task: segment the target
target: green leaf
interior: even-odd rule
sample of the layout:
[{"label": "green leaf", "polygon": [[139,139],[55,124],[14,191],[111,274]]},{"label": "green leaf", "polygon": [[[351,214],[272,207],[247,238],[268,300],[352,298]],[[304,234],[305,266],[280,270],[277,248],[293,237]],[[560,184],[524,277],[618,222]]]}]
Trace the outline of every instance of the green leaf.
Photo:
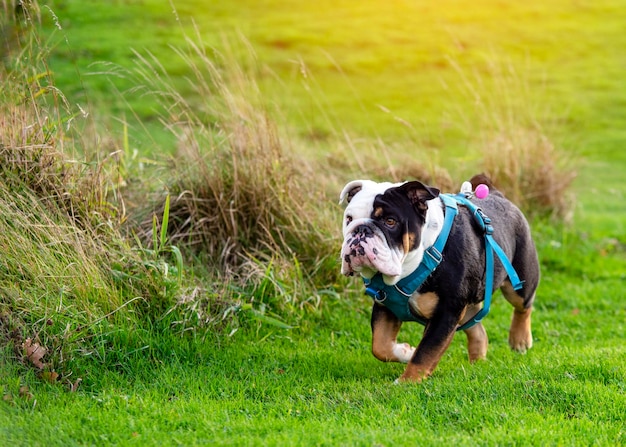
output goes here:
[{"label": "green leaf", "polygon": [[261,312],[253,308],[246,310],[252,318],[256,320],[269,325],[275,327],[283,329],[293,329],[293,326],[291,326],[282,321],[277,318],[268,316]]}]

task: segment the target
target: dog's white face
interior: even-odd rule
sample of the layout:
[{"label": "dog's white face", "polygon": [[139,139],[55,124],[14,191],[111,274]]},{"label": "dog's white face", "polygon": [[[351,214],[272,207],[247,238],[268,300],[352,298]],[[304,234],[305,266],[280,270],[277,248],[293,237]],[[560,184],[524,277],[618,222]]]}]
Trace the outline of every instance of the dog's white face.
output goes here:
[{"label": "dog's white face", "polygon": [[346,203],[343,224],[343,233],[344,239],[341,252],[343,274],[350,276],[358,273],[364,277],[370,278],[380,271],[386,284],[394,284],[415,269],[421,260],[425,249],[434,243],[441,229],[443,222],[443,213],[437,189],[427,187],[418,182],[400,183],[378,183],[368,180],[357,180],[349,183],[344,187],[340,195],[340,203]]}]

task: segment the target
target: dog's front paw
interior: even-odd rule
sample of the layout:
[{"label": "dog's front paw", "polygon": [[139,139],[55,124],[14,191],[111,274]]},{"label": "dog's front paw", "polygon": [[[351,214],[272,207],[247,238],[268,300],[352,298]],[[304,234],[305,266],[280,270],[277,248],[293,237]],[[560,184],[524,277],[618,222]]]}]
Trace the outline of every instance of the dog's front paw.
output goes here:
[{"label": "dog's front paw", "polygon": [[407,343],[395,343],[393,349],[393,353],[400,363],[408,363],[411,358],[412,358],[415,351],[415,348],[411,346]]},{"label": "dog's front paw", "polygon": [[410,383],[422,383],[432,372],[432,370],[419,365],[409,364],[402,375],[394,381],[395,384]]}]

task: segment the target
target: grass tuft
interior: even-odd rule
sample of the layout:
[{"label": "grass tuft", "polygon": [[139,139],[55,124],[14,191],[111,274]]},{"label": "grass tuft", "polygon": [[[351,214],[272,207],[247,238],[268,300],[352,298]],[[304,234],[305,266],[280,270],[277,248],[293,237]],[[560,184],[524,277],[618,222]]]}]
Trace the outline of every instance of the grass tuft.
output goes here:
[{"label": "grass tuft", "polygon": [[[73,373],[72,366],[81,358],[95,358],[105,362],[105,349],[111,326],[122,320],[137,326],[158,318],[173,305],[177,278],[166,264],[131,246],[122,236],[121,225],[125,218],[124,204],[119,189],[119,174],[114,156],[100,157],[98,147],[81,146],[86,141],[73,136],[82,113],[73,113],[62,93],[54,87],[53,79],[45,61],[46,47],[39,42],[35,30],[30,30],[15,46],[0,69],[0,186],[0,295],[0,345],[13,347],[16,358],[37,370],[45,380],[66,382]],[[155,305],[164,294],[167,305]],[[27,7],[20,14],[30,14]]]},{"label": "grass tuft", "polygon": [[[270,306],[274,311],[292,309],[317,300],[310,300],[317,290],[335,282],[337,278],[333,212],[324,195],[323,185],[316,182],[316,171],[307,160],[296,157],[280,134],[272,113],[250,71],[256,70],[253,52],[247,63],[237,63],[230,54],[207,53],[202,44],[188,38],[186,51],[176,50],[194,75],[189,81],[196,94],[193,102],[182,98],[155,57],[142,57],[136,72],[144,91],[159,98],[168,114],[160,118],[178,139],[178,150],[165,181],[170,197],[168,235],[169,241],[188,254],[201,253],[213,272],[213,279],[228,283],[235,303],[242,297],[241,290]],[[143,241],[155,238],[152,217],[147,217],[138,230]],[[166,201],[156,204],[153,216],[164,216]]]},{"label": "grass tuft", "polygon": [[570,221],[574,208],[574,201],[569,189],[576,176],[575,162],[566,149],[560,148],[542,123],[549,122],[550,111],[540,95],[533,94],[530,82],[519,69],[492,56],[486,63],[485,73],[475,73],[473,79],[456,64],[452,63],[463,82],[466,94],[474,105],[477,122],[466,124],[478,128],[476,143],[481,159],[480,168],[491,178],[496,186],[529,216],[547,216],[560,220]]},{"label": "grass tuft", "polygon": [[507,196],[530,216],[547,216],[566,221],[571,221],[574,205],[574,199],[569,188],[576,175],[571,163],[567,160],[562,151],[557,150],[551,140],[545,135],[538,131],[522,129],[509,129],[500,132],[484,143],[483,150],[483,168],[500,190],[504,191]]}]

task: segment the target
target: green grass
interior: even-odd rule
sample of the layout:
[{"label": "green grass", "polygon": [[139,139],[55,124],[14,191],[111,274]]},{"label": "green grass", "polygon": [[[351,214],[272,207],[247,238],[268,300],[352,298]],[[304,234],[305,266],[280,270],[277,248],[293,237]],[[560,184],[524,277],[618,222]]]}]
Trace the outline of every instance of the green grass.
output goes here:
[{"label": "green grass", "polygon": [[[0,407],[12,424],[4,438],[19,445],[37,445],[43,437],[58,445],[112,444],[131,445],[214,445],[412,445],[418,438],[421,444],[438,445],[444,442],[487,445],[618,445],[626,442],[623,417],[626,408],[623,324],[607,327],[601,321],[623,321],[626,315],[607,300],[590,305],[565,283],[572,278],[557,274],[543,286],[535,321],[535,347],[524,357],[511,352],[505,340],[510,307],[501,299],[497,300],[486,324],[491,340],[489,360],[472,366],[467,363],[462,337],[454,341],[433,377],[420,385],[392,385],[392,380],[401,373],[401,366],[378,363],[369,353],[367,315],[345,305],[333,305],[334,311],[310,330],[276,334],[259,342],[252,333],[240,334],[221,345],[190,343],[165,338],[151,341],[164,347],[118,371],[96,370],[78,394],[34,380],[29,374],[21,379],[30,384],[31,400],[18,399],[14,406]],[[600,297],[621,284],[623,277],[589,284],[584,292]],[[560,295],[568,292],[571,299],[564,303]],[[18,379],[8,381],[16,393]],[[416,338],[418,332],[412,328],[407,332]]]},{"label": "green grass", "polygon": [[[583,152],[606,153],[606,144],[589,144],[624,118],[623,107],[613,107],[626,99],[620,80],[620,50],[625,42],[621,27],[625,13],[618,2],[604,1],[574,5],[564,0],[541,4],[506,4],[485,0],[468,6],[460,0],[446,0],[434,6],[417,2],[400,2],[383,6],[376,2],[326,1],[286,8],[282,1],[240,1],[235,8],[220,1],[196,1],[174,2],[180,21],[176,23],[166,2],[150,0],[120,8],[97,8],[90,3],[69,1],[51,5],[63,30],[56,30],[49,12],[42,10],[44,20],[55,33],[52,40],[59,43],[49,60],[60,88],[83,102],[105,102],[119,116],[125,109],[118,96],[109,94],[111,82],[124,92],[136,86],[125,71],[133,67],[133,48],[140,52],[147,48],[163,59],[183,92],[191,89],[183,79],[187,67],[168,46],[184,46],[181,30],[193,35],[192,18],[207,46],[220,46],[223,35],[232,36],[239,31],[250,41],[262,64],[259,76],[269,96],[284,109],[289,121],[304,135],[324,135],[345,127],[362,135],[387,137],[404,142],[417,138],[456,156],[471,144],[472,122],[463,122],[473,115],[474,96],[468,95],[453,64],[458,64],[470,79],[477,73],[489,91],[491,64],[510,62],[526,85],[525,97],[517,98],[535,107],[545,124],[557,119],[560,131],[584,135]],[[153,103],[130,93],[126,97],[144,118],[154,118]],[[96,62],[120,64],[119,77],[93,76],[88,73],[108,71]],[[101,39],[90,39],[94,29],[116,29]],[[396,116],[412,125],[408,128],[396,120]],[[614,137],[624,138],[623,132],[612,131]],[[246,52],[242,45],[236,53]]]},{"label": "green grass", "polygon": [[[0,264],[0,445],[536,445],[626,445],[626,311],[623,288],[626,273],[623,126],[626,91],[621,78],[625,2],[460,2],[320,2],[293,4],[278,0],[232,2],[176,1],[178,25],[167,2],[83,2],[70,0],[41,3],[44,60],[21,61],[21,81],[3,80],[2,86],[18,86],[13,94],[39,93],[48,76],[32,81],[48,69],[68,102],[61,114],[72,115],[77,103],[89,110],[98,138],[57,117],[14,114],[41,131],[22,143],[23,126],[3,123],[5,150],[0,195],[3,260]],[[388,176],[418,160],[428,168],[444,167],[458,183],[481,165],[481,146],[500,131],[540,130],[579,171],[572,190],[573,220],[565,224],[538,218],[532,223],[543,270],[533,318],[534,346],[525,356],[510,352],[506,339],[512,309],[498,294],[484,323],[490,338],[488,361],[468,364],[463,334],[455,339],[432,377],[419,385],[392,385],[404,367],[380,363],[370,354],[369,306],[358,283],[331,275],[333,236],[325,233],[335,211],[339,241],[338,187],[353,177]],[[200,148],[217,147],[237,134],[234,117],[253,124],[260,110],[276,122],[284,157],[303,162],[279,189],[296,180],[321,197],[319,205],[297,210],[313,221],[315,239],[302,241],[303,250],[319,247],[326,264],[320,269],[314,254],[285,253],[285,247],[258,253],[227,276],[201,252],[184,252],[184,261],[176,259],[158,220],[165,215],[159,207],[155,224],[145,202],[162,196],[180,170],[167,159],[181,142],[163,127],[175,112],[192,117]],[[220,96],[201,98],[195,91],[214,84],[199,85],[188,61],[174,50],[188,47],[184,35],[193,35],[191,17],[210,56],[214,47],[225,53],[223,34],[231,45],[232,58],[210,58],[218,64],[235,59],[260,90],[241,104],[241,95],[233,95],[230,112],[218,108]],[[22,171],[9,163],[12,148],[61,142],[82,175],[60,183],[56,164],[34,163]],[[141,74],[148,68],[136,56],[153,52],[169,73],[169,85],[185,99],[184,107],[165,109]],[[42,372],[33,367],[19,345],[13,350],[15,328],[51,347],[53,363]],[[116,221],[126,218],[121,212],[102,219],[104,210],[115,211],[125,195],[129,234],[136,213],[147,213],[153,242],[121,237]],[[105,195],[81,201],[81,179],[100,178],[94,173],[103,173]],[[66,197],[90,224],[77,227],[59,197]],[[400,341],[418,342],[422,327],[406,324]],[[35,191],[42,172],[50,177],[54,194]],[[235,35],[237,29],[249,40],[257,61]],[[22,111],[15,96],[4,94],[1,100]],[[302,215],[278,221],[287,231]],[[368,154],[364,160],[355,160],[351,147]],[[30,174],[16,182],[13,169]],[[56,369],[61,375],[54,381],[44,374]],[[280,168],[270,157],[267,172]],[[225,122],[227,133],[212,132]],[[90,73],[115,71],[118,77]],[[3,14],[13,4],[0,2]],[[190,304],[180,298],[198,295]],[[243,173],[258,183],[263,178]]]},{"label": "green grass", "polygon": [[[320,316],[311,315],[297,328],[288,331],[252,323],[229,338],[220,337],[203,340],[141,328],[134,336],[121,325],[102,335],[103,355],[100,360],[77,357],[69,367],[84,373],[78,392],[68,392],[66,384],[50,384],[37,378],[33,370],[4,360],[1,370],[2,395],[12,397],[0,406],[0,417],[7,421],[0,434],[9,445],[55,445],[209,445],[369,445],[412,444],[415,438],[430,446],[447,442],[488,445],[618,445],[626,442],[623,415],[626,410],[626,388],[623,338],[626,309],[616,305],[615,291],[623,284],[626,262],[615,255],[600,256],[601,249],[577,238],[571,231],[539,226],[537,230],[544,271],[534,321],[535,347],[524,356],[511,352],[506,341],[511,308],[501,297],[497,298],[485,323],[491,340],[488,360],[472,366],[467,362],[463,335],[456,338],[434,375],[420,386],[391,384],[402,371],[401,365],[379,363],[369,354],[368,298],[348,291],[343,298],[327,298]],[[408,324],[402,333],[402,340],[418,340],[421,327]],[[21,397],[19,388],[25,385],[29,389]]]}]

